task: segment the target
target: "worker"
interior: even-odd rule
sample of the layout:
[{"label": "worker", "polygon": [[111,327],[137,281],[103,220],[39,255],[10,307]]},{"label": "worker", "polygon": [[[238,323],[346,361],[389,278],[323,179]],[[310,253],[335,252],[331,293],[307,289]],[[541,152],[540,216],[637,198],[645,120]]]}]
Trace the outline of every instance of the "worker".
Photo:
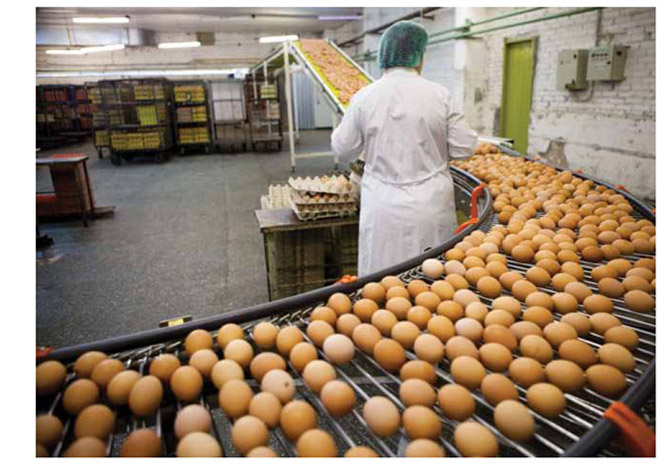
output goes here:
[{"label": "worker", "polygon": [[452,237],[457,226],[453,181],[449,171],[449,159],[470,157],[475,147],[478,136],[468,125],[463,115],[455,110],[452,96],[447,89],[420,76],[429,35],[421,25],[408,21],[399,21],[386,30],[379,41],[378,64],[383,73],[381,78],[360,90],[354,95],[340,124],[333,133],[331,142],[334,152],[344,161],[352,161],[364,153],[364,173],[362,181],[359,229],[358,276],[368,275],[414,257]]}]

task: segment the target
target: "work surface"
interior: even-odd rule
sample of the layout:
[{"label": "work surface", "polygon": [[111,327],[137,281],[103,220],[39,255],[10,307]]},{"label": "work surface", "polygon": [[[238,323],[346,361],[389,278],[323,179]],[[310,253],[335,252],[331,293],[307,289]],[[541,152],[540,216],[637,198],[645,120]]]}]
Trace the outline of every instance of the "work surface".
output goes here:
[{"label": "work surface", "polygon": [[[81,343],[157,327],[161,319],[191,314],[195,319],[268,301],[262,238],[253,212],[260,207],[259,196],[268,192],[268,184],[285,183],[291,175],[289,153],[255,153],[177,157],[165,164],[131,163],[121,167],[114,167],[107,158],[99,161],[92,144],[39,152],[39,157],[47,157],[55,153],[83,152],[90,157],[88,164],[97,205],[116,205],[115,215],[107,219],[93,221],[86,230],[79,221],[40,225],[42,231],[54,239],[55,245],[44,254],[37,256],[37,345],[61,346]],[[333,159],[325,157],[298,161],[298,174],[304,176],[324,173],[333,170]],[[329,131],[303,132],[299,151],[324,149],[329,140]],[[38,170],[37,189],[49,186],[48,173]]]},{"label": "work surface", "polygon": [[268,233],[285,231],[309,229],[358,224],[358,216],[337,218],[331,218],[309,221],[300,221],[291,208],[282,208],[284,209],[264,210],[258,210],[254,212],[261,232]]}]

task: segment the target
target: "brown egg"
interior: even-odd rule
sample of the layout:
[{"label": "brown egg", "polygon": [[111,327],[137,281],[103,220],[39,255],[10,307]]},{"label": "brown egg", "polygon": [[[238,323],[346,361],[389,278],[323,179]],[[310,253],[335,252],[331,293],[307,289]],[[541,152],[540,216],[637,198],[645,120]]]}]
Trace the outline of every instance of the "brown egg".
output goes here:
[{"label": "brown egg", "polygon": [[181,364],[179,359],[173,354],[166,353],[158,356],[151,361],[149,370],[149,374],[156,377],[164,384],[168,384],[174,371],[179,368]]},{"label": "brown egg", "polygon": [[[163,388],[159,379],[154,376],[149,375],[143,377],[134,383],[130,392],[128,401],[130,409],[136,416],[145,417],[153,415],[157,410],[161,403],[163,395]],[[186,366],[199,378],[202,387],[202,378],[196,369]]]},{"label": "brown egg", "polygon": [[115,421],[115,414],[107,406],[99,404],[93,404],[83,409],[78,415],[75,422],[74,431],[76,438],[91,437],[96,437],[102,440],[106,440],[113,430]]},{"label": "brown egg", "polygon": [[427,328],[428,332],[438,338],[441,342],[445,343],[452,337],[455,335],[455,329],[454,325],[451,320],[446,317],[442,315],[438,315],[431,318],[427,323]]},{"label": "brown egg", "polygon": [[531,414],[527,408],[519,402],[510,398],[499,403],[494,410],[494,423],[501,433],[514,440],[522,442],[530,440],[533,436],[535,432],[535,423]]},{"label": "brown egg", "polygon": [[605,332],[603,336],[606,343],[616,343],[621,345],[632,351],[636,349],[639,343],[639,336],[634,330],[623,326],[619,326],[617,327],[612,327]]},{"label": "brown egg", "polygon": [[516,318],[520,316],[522,311],[520,302],[516,299],[511,296],[502,296],[495,299],[492,304],[492,309],[495,310],[499,309],[504,310],[512,314]]},{"label": "brown egg", "polygon": [[382,367],[390,372],[397,372],[402,366],[406,359],[403,347],[398,342],[393,339],[384,338],[375,344],[373,354],[374,358],[379,364]]},{"label": "brown egg", "polygon": [[345,382],[336,380],[333,380],[326,383],[320,392],[321,400],[329,413],[334,417],[340,417],[344,416],[352,411],[355,404],[356,398],[354,390]]},{"label": "brown egg", "polygon": [[536,266],[534,266],[527,270],[526,275],[527,280],[528,280],[538,287],[543,287],[548,285],[551,279],[550,275],[546,269]]},{"label": "brown egg", "polygon": [[245,336],[243,329],[238,325],[233,323],[229,323],[222,326],[219,330],[216,337],[219,347],[223,350],[225,349],[227,344],[234,340],[243,340]]},{"label": "brown egg", "polygon": [[555,418],[565,410],[566,406],[566,400],[562,391],[555,385],[548,383],[538,383],[531,386],[527,389],[526,398],[530,407],[537,412],[547,418]]},{"label": "brown egg", "polygon": [[209,380],[213,366],[220,360],[214,351],[207,349],[197,350],[194,354],[192,354],[189,361],[189,365],[197,369],[201,374],[205,378]]},{"label": "brown egg", "polygon": [[592,327],[589,319],[584,314],[580,313],[570,313],[563,316],[560,320],[562,322],[572,326],[575,330],[579,336],[586,336],[590,332]]},{"label": "brown egg", "polygon": [[503,401],[508,399],[517,400],[519,397],[517,389],[511,380],[502,374],[493,373],[488,375],[482,380],[481,387],[481,391],[485,399],[491,404],[495,406]]},{"label": "brown egg", "polygon": [[475,412],[475,401],[466,387],[456,384],[446,384],[440,388],[437,396],[438,404],[446,416],[451,419],[459,421],[463,421],[469,418]]},{"label": "brown egg", "polygon": [[473,291],[465,289],[456,291],[453,299],[457,303],[464,309],[471,303],[480,302],[479,298]]},{"label": "brown egg", "polygon": [[613,313],[614,307],[612,300],[602,295],[594,294],[584,299],[583,303],[585,310],[590,314],[601,313]]},{"label": "brown egg", "polygon": [[513,285],[511,290],[514,297],[523,302],[524,302],[528,295],[538,291],[535,285],[529,281],[525,280],[517,280]]},{"label": "brown egg", "polygon": [[640,277],[646,280],[646,281],[650,281],[654,279],[656,274],[648,268],[644,267],[633,267],[626,273],[626,277],[631,277],[635,276]]},{"label": "brown egg", "polygon": [[433,365],[425,361],[417,360],[412,360],[405,363],[400,370],[400,377],[402,381],[405,381],[412,378],[423,380],[432,385],[436,383],[437,379],[437,375]]},{"label": "brown egg", "polygon": [[545,380],[545,374],[541,364],[534,359],[526,357],[521,357],[513,360],[509,367],[509,376],[514,382],[525,388],[527,388],[534,384]]},{"label": "brown egg", "polygon": [[446,276],[445,281],[451,285],[455,290],[465,289],[469,289],[469,284],[463,276],[455,274],[451,274]]},{"label": "brown egg", "polygon": [[618,273],[616,269],[608,265],[603,265],[596,267],[592,270],[591,275],[592,279],[596,282],[598,282],[604,278],[618,278]]},{"label": "brown egg", "polygon": [[378,305],[375,301],[370,299],[365,298],[359,300],[354,303],[353,308],[353,314],[363,322],[370,322],[373,314],[379,309]]},{"label": "brown egg", "polygon": [[223,457],[223,451],[221,446],[217,440],[210,434],[201,432],[192,432],[180,440],[176,449],[176,457]]},{"label": "brown egg", "polygon": [[249,368],[251,376],[260,383],[263,378],[270,370],[277,369],[286,370],[286,363],[282,357],[278,354],[270,352],[262,352],[255,357],[250,364]]},{"label": "brown egg", "polygon": [[558,349],[561,344],[566,340],[577,339],[578,335],[574,327],[568,323],[555,321],[549,324],[543,329],[543,333],[547,341],[551,344],[553,348]]},{"label": "brown egg", "polygon": [[232,379],[225,383],[219,391],[218,396],[218,400],[219,406],[228,417],[235,419],[239,418],[247,414],[249,410],[249,406],[254,395],[253,391],[247,383],[243,380]]},{"label": "brown egg", "polygon": [[309,362],[318,358],[316,348],[312,345],[308,343],[304,342],[300,342],[293,347],[290,353],[289,358],[296,371],[301,372],[305,369],[304,368]]},{"label": "brown egg", "polygon": [[552,258],[548,257],[541,259],[536,262],[536,265],[540,268],[546,271],[550,277],[554,275],[560,271],[560,267],[559,263],[556,258],[556,255],[552,254]]},{"label": "brown egg", "polygon": [[452,300],[454,295],[455,290],[451,284],[443,280],[437,280],[431,285],[430,290],[436,294],[442,300]]},{"label": "brown egg", "polygon": [[414,341],[414,351],[419,359],[429,362],[433,364],[437,364],[444,358],[444,345],[436,336],[428,334],[422,334]]},{"label": "brown egg", "polygon": [[543,307],[539,306],[533,306],[526,309],[523,314],[523,320],[532,322],[543,328],[554,320],[552,313],[547,309]]},{"label": "brown egg", "polygon": [[627,292],[624,296],[624,300],[628,308],[633,311],[638,312],[645,313],[654,311],[655,305],[655,299],[649,294],[641,290],[636,289]]},{"label": "brown egg", "polygon": [[466,271],[466,267],[458,260],[450,260],[446,262],[445,261],[444,265],[445,275],[464,275]]},{"label": "brown egg", "polygon": [[424,438],[414,440],[408,443],[405,448],[404,455],[406,457],[420,458],[429,457],[445,457],[445,451],[439,444],[432,440]]},{"label": "brown egg", "polygon": [[202,406],[198,404],[190,404],[179,410],[176,416],[174,424],[174,432],[177,438],[181,439],[192,432],[200,432],[209,433],[212,426],[212,419],[210,413]]},{"label": "brown egg", "polygon": [[137,371],[131,370],[127,370],[115,375],[108,385],[106,390],[106,394],[109,400],[112,403],[116,405],[126,405],[129,401],[129,397],[131,390],[134,385],[141,377]]},{"label": "brown egg", "polygon": [[370,282],[365,285],[362,290],[362,296],[364,299],[368,299],[372,300],[377,303],[381,303],[384,301],[386,289],[380,284],[375,282]]},{"label": "brown egg", "polygon": [[[282,356],[287,357],[294,346],[304,340],[301,332],[296,326],[288,326],[281,329],[277,335],[276,344],[277,350]],[[324,325],[324,321],[314,321],[318,324]],[[314,323],[313,321],[310,325]]]},{"label": "brown egg", "polygon": [[352,340],[347,336],[340,334],[334,334],[324,340],[323,349],[325,354],[331,361],[337,364],[344,364],[352,360],[355,354],[355,349]]},{"label": "brown egg", "polygon": [[[321,306],[323,307],[318,307],[312,311],[310,318],[311,321],[320,320],[324,321],[330,325],[335,325],[337,318],[337,314],[331,309],[327,307]],[[272,349],[276,342],[276,338],[277,334],[275,334],[273,345],[269,348],[263,348],[266,349]],[[277,333],[280,331],[277,329]]]},{"label": "brown egg", "polygon": [[[182,401],[195,401],[199,396],[203,387],[203,378],[199,370],[192,366],[182,366],[175,371],[172,376],[170,382],[171,389],[176,397]],[[234,343],[230,343],[227,348],[231,346]]]},{"label": "brown egg", "polygon": [[401,286],[396,286],[392,287],[386,292],[386,296],[385,298],[386,302],[393,298],[403,298],[409,300],[410,298],[410,294],[408,290],[407,290],[405,286],[399,285]]},{"label": "brown egg", "polygon": [[57,416],[50,414],[44,414],[36,416],[36,442],[48,448],[54,447],[60,440],[63,430],[63,424]]},{"label": "brown egg", "polygon": [[483,366],[477,359],[469,356],[462,355],[454,359],[450,366],[450,372],[455,382],[470,389],[475,389],[479,387],[486,374],[485,368]]},{"label": "brown egg", "polygon": [[577,310],[578,302],[574,295],[568,293],[562,292],[558,292],[551,296],[554,302],[554,310],[561,314],[566,314]]},{"label": "brown egg", "polygon": [[99,390],[97,385],[89,379],[82,379],[73,381],[65,390],[63,396],[63,408],[70,414],[75,415],[88,406],[96,403],[99,397]]},{"label": "brown egg", "polygon": [[67,449],[64,453],[63,457],[106,457],[106,446],[103,441],[95,437],[86,437],[75,440]]},{"label": "brown egg", "polygon": [[323,430],[315,429],[311,429],[301,435],[297,442],[296,448],[298,457],[337,457],[337,447],[332,436]]},{"label": "brown egg", "polygon": [[584,372],[576,363],[567,360],[562,359],[549,362],[545,368],[545,374],[548,382],[555,385],[564,392],[575,392],[584,387],[586,380]]},{"label": "brown egg", "polygon": [[454,301],[450,300],[451,301],[442,301],[437,308],[437,314],[441,315],[446,317],[453,322],[455,322],[464,316],[464,308],[458,303]]},{"label": "brown egg", "polygon": [[97,351],[89,351],[78,357],[74,365],[74,371],[77,377],[82,378],[90,378],[90,377],[95,366],[102,361],[108,358],[108,357],[105,353]]},{"label": "brown egg", "polygon": [[630,351],[623,346],[616,343],[606,343],[598,349],[597,355],[601,363],[613,366],[626,373],[634,370],[636,366],[635,358],[633,356]]},{"label": "brown egg", "polygon": [[428,407],[432,407],[436,400],[437,396],[434,390],[430,384],[421,379],[415,378],[406,379],[400,386],[399,391],[399,397],[406,407],[417,405],[420,405]]},{"label": "brown egg", "polygon": [[258,446],[263,446],[267,444],[269,437],[268,429],[262,420],[252,415],[246,415],[236,420],[231,430],[231,439],[234,446],[241,454],[245,455]]},{"label": "brown egg", "polygon": [[446,344],[445,349],[448,358],[451,362],[458,357],[464,355],[479,359],[479,353],[474,343],[469,339],[460,335],[456,335],[448,340]]},{"label": "brown egg", "polygon": [[396,341],[405,348],[412,349],[416,338],[419,336],[420,332],[419,328],[411,322],[407,321],[402,321],[397,323],[392,327],[391,334],[391,338]]},{"label": "brown egg", "polygon": [[264,391],[253,396],[250,402],[248,410],[249,414],[261,420],[267,427],[271,429],[277,426],[279,422],[282,404],[277,396],[270,392]]},{"label": "brown egg", "polygon": [[607,397],[614,398],[623,393],[627,386],[627,382],[624,374],[618,368],[604,364],[597,364],[586,369],[587,380],[591,389]]},{"label": "brown egg", "polygon": [[[326,322],[322,320],[311,321],[306,330],[307,335],[317,347],[322,347],[325,339],[334,334],[335,332],[332,326]],[[298,338],[293,335],[290,338],[294,341]],[[302,341],[299,341],[292,345],[290,350],[297,344]],[[284,343],[284,347],[286,347],[288,343]],[[289,345],[292,342],[288,342]]]},{"label": "brown egg", "polygon": [[409,310],[412,306],[411,302],[407,299],[403,297],[393,297],[388,300],[385,307],[389,311],[393,313],[398,320],[402,320],[406,319],[407,314]]},{"label": "brown egg", "polygon": [[280,426],[285,435],[292,441],[296,441],[303,433],[311,429],[316,428],[317,424],[317,415],[315,410],[307,402],[300,400],[295,400],[286,404],[282,409],[280,415]]},{"label": "brown egg", "polygon": [[472,302],[467,305],[465,309],[465,316],[475,320],[482,324],[487,316],[488,312],[487,306],[480,302]]},{"label": "brown egg", "polygon": [[584,370],[588,367],[597,363],[597,357],[595,351],[587,344],[578,340],[566,340],[559,348],[559,355],[562,359],[574,362]]},{"label": "brown egg", "polygon": [[513,258],[518,261],[523,262],[529,263],[533,261],[534,255],[534,251],[529,247],[525,245],[520,244],[514,247],[513,247],[510,253]]},{"label": "brown egg", "polygon": [[552,277],[551,286],[557,291],[562,293],[566,285],[567,285],[578,280],[572,275],[564,272],[560,272]]},{"label": "brown egg", "polygon": [[327,382],[336,378],[336,372],[333,366],[327,362],[322,360],[314,360],[307,364],[302,374],[305,381],[309,388],[318,394],[320,391]]},{"label": "brown egg", "polygon": [[603,335],[608,330],[613,327],[621,326],[621,321],[613,315],[606,313],[597,313],[588,318],[592,329],[596,333]]},{"label": "brown egg", "polygon": [[624,293],[624,288],[622,284],[617,279],[608,277],[601,279],[598,283],[598,288],[600,293],[608,297],[617,299],[622,297]]},{"label": "brown egg", "polygon": [[517,340],[511,331],[506,327],[501,325],[493,324],[484,328],[483,335],[483,340],[487,343],[498,343],[506,347],[511,351],[514,351],[518,345]]},{"label": "brown egg", "polygon": [[57,361],[47,361],[38,365],[36,369],[36,391],[39,396],[45,396],[54,394],[63,386],[66,378],[66,369],[64,365]]},{"label": "brown egg", "polygon": [[572,282],[567,284],[564,288],[565,292],[574,296],[578,302],[582,302],[585,298],[593,294],[591,290],[586,284],[579,282]]},{"label": "brown egg", "polygon": [[527,308],[535,306],[542,307],[551,311],[554,310],[554,301],[550,295],[544,292],[537,291],[528,295],[525,301],[525,305]]},{"label": "brown egg", "polygon": [[632,267],[631,262],[623,258],[617,258],[609,261],[607,265],[614,268],[617,272],[620,277],[623,277]]},{"label": "brown egg", "polygon": [[[245,368],[249,366],[254,356],[254,352],[252,346],[247,341],[240,339],[235,339],[228,342],[224,351],[224,358],[236,361],[241,367]],[[280,347],[279,342],[279,335],[278,338],[278,348]]]},{"label": "brown egg", "polygon": [[510,330],[516,338],[518,342],[522,340],[525,336],[529,335],[533,335],[542,336],[542,331],[540,327],[536,324],[532,322],[528,321],[519,321],[510,326]]},{"label": "brown egg", "polygon": [[415,296],[415,304],[427,308],[431,312],[435,312],[437,308],[441,301],[441,298],[435,293],[431,291],[425,291]]},{"label": "brown egg", "polygon": [[120,454],[121,457],[158,457],[162,455],[162,439],[153,429],[147,428],[143,428],[132,432],[124,441]]},{"label": "brown egg", "polygon": [[261,382],[261,390],[264,392],[268,392],[274,394],[283,404],[292,400],[296,392],[295,383],[290,374],[283,370],[279,369],[274,369],[265,374]]},{"label": "brown egg", "polygon": [[423,292],[429,291],[429,285],[423,281],[416,278],[407,284],[407,290],[411,298],[415,298],[419,294]]},{"label": "brown egg", "polygon": [[227,382],[234,379],[239,380],[244,380],[244,372],[241,366],[236,361],[225,359],[215,363],[211,370],[210,377],[215,387],[219,389]]},{"label": "brown egg", "polygon": [[36,445],[36,457],[49,457],[50,455],[48,449],[42,445],[38,443]]},{"label": "brown egg", "polygon": [[653,290],[651,284],[645,279],[639,276],[631,276],[623,279],[622,285],[625,292],[636,290],[640,290],[650,294]]},{"label": "brown egg", "polygon": [[491,279],[489,272],[482,266],[476,266],[468,269],[464,276],[471,285],[477,286],[479,280],[486,277]]},{"label": "brown egg", "polygon": [[404,285],[403,281],[398,278],[394,276],[386,276],[381,280],[380,284],[384,287],[386,291],[390,288],[394,286],[404,286]]},{"label": "brown egg", "polygon": [[409,407],[403,412],[402,421],[405,431],[411,440],[424,438],[435,439],[441,436],[442,426],[441,421],[431,408],[423,406],[418,405]]},{"label": "brown egg", "polygon": [[376,434],[382,436],[391,436],[399,429],[401,421],[400,413],[393,403],[387,398],[380,396],[373,396],[363,405],[363,417],[372,431]]},{"label": "brown egg", "polygon": [[335,311],[338,316],[347,313],[351,312],[352,308],[352,304],[350,298],[346,294],[340,293],[335,293],[330,296],[327,302],[327,306]]},{"label": "brown egg", "polygon": [[557,253],[557,259],[560,263],[573,262],[579,262],[579,257],[575,252],[568,250],[562,250]]},{"label": "brown egg", "polygon": [[482,341],[483,331],[483,327],[481,323],[477,320],[472,318],[465,317],[457,321],[454,325],[456,334],[464,337],[470,340],[475,343],[479,343]]},{"label": "brown egg", "polygon": [[356,346],[362,351],[369,354],[373,354],[373,349],[375,345],[381,338],[381,334],[377,328],[370,324],[360,324],[359,326],[355,327],[352,333],[352,339]]},{"label": "brown egg", "polygon": [[526,335],[520,342],[520,351],[523,356],[534,359],[542,364],[547,363],[553,359],[553,351],[550,343],[542,337],[535,335]]},{"label": "brown egg", "polygon": [[507,266],[502,262],[497,260],[495,261],[488,262],[485,268],[489,273],[492,278],[498,279],[502,275],[508,271]]},{"label": "brown egg", "polygon": [[[261,349],[266,350],[273,349],[275,346],[276,340],[279,330],[277,326],[269,322],[261,322],[255,326],[252,335],[257,346]],[[336,316],[333,311],[328,308],[317,308],[312,312],[311,319],[316,321],[316,318],[321,318],[325,319],[324,315],[327,309],[332,313],[333,323]]]},{"label": "brown egg", "polygon": [[389,311],[381,309],[374,313],[371,320],[371,324],[379,330],[383,336],[390,336],[392,328],[398,321],[394,314]]},{"label": "brown egg", "polygon": [[516,321],[512,314],[504,310],[498,309],[490,312],[485,316],[484,323],[485,326],[496,324],[497,325],[501,325],[505,327],[509,327]]},{"label": "brown egg", "polygon": [[418,326],[418,328],[422,330],[426,328],[429,321],[431,317],[431,312],[426,308],[422,306],[414,306],[407,312],[407,320],[413,323]]},{"label": "brown egg", "polygon": [[499,447],[498,442],[494,434],[484,426],[476,422],[470,421],[466,421],[457,426],[454,433],[454,442],[455,446],[464,457],[490,457],[497,456],[499,452]]},{"label": "brown egg", "polygon": [[254,448],[249,452],[245,456],[249,458],[257,458],[264,457],[262,458],[273,457],[278,457],[277,453],[269,447],[265,446],[259,446]]},{"label": "brown egg", "polygon": [[200,349],[213,349],[213,339],[210,333],[205,330],[201,329],[196,329],[188,334],[186,338],[184,343],[186,352],[190,355]]}]

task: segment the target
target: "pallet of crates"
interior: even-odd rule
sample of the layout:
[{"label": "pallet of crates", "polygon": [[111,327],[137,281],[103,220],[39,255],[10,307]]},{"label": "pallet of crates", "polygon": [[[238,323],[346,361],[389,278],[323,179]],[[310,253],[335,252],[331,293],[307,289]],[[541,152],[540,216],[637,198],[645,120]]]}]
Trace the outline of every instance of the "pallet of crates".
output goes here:
[{"label": "pallet of crates", "polygon": [[114,165],[122,165],[125,161],[140,157],[149,157],[160,163],[170,159],[173,146],[171,110],[171,83],[165,79],[141,79],[137,80],[114,80],[101,82],[104,106],[107,114],[110,137],[111,160]]},{"label": "pallet of crates", "polygon": [[244,89],[242,80],[236,79],[215,80],[210,82],[214,123],[214,138],[216,146],[220,151],[235,153],[247,151],[247,140],[248,140]]},{"label": "pallet of crates", "polygon": [[281,108],[277,80],[272,77],[261,79],[256,79],[249,74],[245,81],[245,90],[247,114],[251,145],[254,151],[261,149],[281,151],[283,139],[283,134]]},{"label": "pallet of crates", "polygon": [[110,155],[111,146],[109,122],[109,112],[105,104],[105,98],[114,99],[113,85],[101,83],[85,83],[86,94],[87,94],[93,143],[99,158],[102,159],[106,156]]},{"label": "pallet of crates", "polygon": [[75,85],[39,85],[37,89],[36,114],[37,118],[37,144],[42,147],[54,147],[65,144],[82,141],[89,134],[88,130],[82,127],[77,110],[78,103],[75,94]]},{"label": "pallet of crates", "polygon": [[213,126],[210,108],[210,94],[208,83],[202,80],[190,80],[188,81],[177,81],[173,83],[173,117],[176,130],[176,144],[182,156],[189,151],[203,151],[209,154],[212,146],[212,130]]}]

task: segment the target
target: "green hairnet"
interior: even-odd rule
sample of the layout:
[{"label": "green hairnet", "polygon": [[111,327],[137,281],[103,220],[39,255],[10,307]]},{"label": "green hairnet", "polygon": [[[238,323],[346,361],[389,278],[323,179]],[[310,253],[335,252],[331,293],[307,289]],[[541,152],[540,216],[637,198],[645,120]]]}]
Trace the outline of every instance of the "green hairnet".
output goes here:
[{"label": "green hairnet", "polygon": [[416,67],[420,62],[424,54],[426,46],[428,42],[428,34],[424,27],[414,22],[408,21],[399,21],[394,24],[385,31],[380,39],[378,51],[378,64],[381,69],[386,69],[394,67]]}]

